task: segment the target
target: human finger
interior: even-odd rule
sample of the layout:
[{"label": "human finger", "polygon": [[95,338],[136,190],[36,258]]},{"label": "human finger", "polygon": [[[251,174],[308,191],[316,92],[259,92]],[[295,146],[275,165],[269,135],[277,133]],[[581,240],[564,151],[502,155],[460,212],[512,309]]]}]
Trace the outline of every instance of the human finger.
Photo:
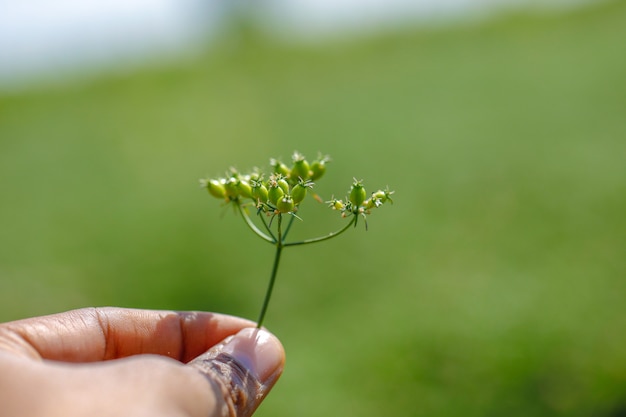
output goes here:
[{"label": "human finger", "polygon": [[120,358],[138,354],[157,354],[167,356],[185,362],[201,354],[220,341],[244,328],[254,326],[253,322],[240,318],[216,313],[200,312],[183,312],[131,309],[107,307],[105,308],[86,308],[52,315],[21,320],[0,324],[0,350],[9,351],[23,356],[72,362],[88,362]]},{"label": "human finger", "polygon": [[279,340],[273,335],[264,329],[246,328],[231,336],[193,360],[187,365],[198,370],[209,382],[212,391],[211,396],[217,400],[212,416],[217,417],[248,417],[253,413],[281,375],[284,367],[285,359],[284,350]]}]

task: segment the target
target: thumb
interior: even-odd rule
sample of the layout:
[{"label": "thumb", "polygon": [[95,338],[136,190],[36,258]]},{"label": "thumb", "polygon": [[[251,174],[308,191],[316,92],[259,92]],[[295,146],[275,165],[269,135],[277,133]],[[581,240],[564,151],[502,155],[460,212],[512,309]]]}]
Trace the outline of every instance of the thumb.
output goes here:
[{"label": "thumb", "polygon": [[282,345],[276,337],[264,329],[246,328],[231,336],[213,347],[205,353],[192,360],[188,365],[197,369],[206,377],[211,385],[216,402],[215,408],[211,417],[249,417],[256,409],[282,373],[285,359],[285,355]]}]

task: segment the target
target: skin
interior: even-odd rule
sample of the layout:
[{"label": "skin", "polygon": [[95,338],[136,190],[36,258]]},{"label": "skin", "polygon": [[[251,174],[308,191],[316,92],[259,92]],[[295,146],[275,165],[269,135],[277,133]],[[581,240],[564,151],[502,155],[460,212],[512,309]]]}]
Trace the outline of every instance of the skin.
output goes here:
[{"label": "skin", "polygon": [[0,400],[2,417],[35,416],[56,417],[91,416],[246,417],[252,414],[280,376],[284,365],[284,351],[278,339],[263,329],[254,329],[255,323],[240,318],[213,313],[140,310],[116,308],[90,308],[0,324]]}]

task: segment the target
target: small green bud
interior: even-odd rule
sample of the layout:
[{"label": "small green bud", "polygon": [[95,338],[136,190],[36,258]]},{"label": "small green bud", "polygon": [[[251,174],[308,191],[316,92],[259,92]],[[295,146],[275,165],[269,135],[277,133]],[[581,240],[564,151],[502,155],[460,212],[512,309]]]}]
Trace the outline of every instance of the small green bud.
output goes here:
[{"label": "small green bud", "polygon": [[203,181],[203,183],[211,195],[217,198],[223,199],[226,198],[226,194],[224,185],[222,181],[214,179],[211,179],[207,181]]},{"label": "small green bud", "polygon": [[268,198],[268,191],[267,187],[260,181],[258,180],[252,182],[252,196],[254,199],[263,203],[267,202]]},{"label": "small green bud", "polygon": [[343,201],[336,199],[332,199],[331,201],[327,202],[332,209],[341,211],[344,207],[345,206],[343,202]]},{"label": "small green bud", "polygon": [[299,185],[301,184],[296,184],[293,189],[292,192],[292,196],[295,204],[299,204],[305,197],[307,192],[306,187]]},{"label": "small green bud", "polygon": [[394,192],[395,191],[390,191],[387,187],[384,191],[383,190],[379,190],[372,194],[372,198],[377,198],[380,202],[382,204],[387,202],[388,201],[393,204],[393,199],[392,201],[391,196]]},{"label": "small green bud", "polygon": [[283,197],[279,199],[276,205],[276,207],[280,213],[288,213],[293,211],[295,206],[294,202],[291,196],[287,195],[284,195]]},{"label": "small green bud", "polygon": [[363,186],[362,182],[355,179],[355,181],[352,186],[350,191],[349,198],[350,202],[356,207],[359,207],[365,200],[367,194]]},{"label": "small green bud", "polygon": [[372,198],[380,200],[381,203],[384,203],[387,199],[386,193],[381,190],[379,190],[374,193],[372,193]]},{"label": "small green bud", "polygon": [[270,180],[269,184],[268,193],[268,200],[271,204],[276,205],[279,200],[286,194],[278,184],[276,180]]},{"label": "small green bud", "polygon": [[243,179],[238,182],[237,187],[240,195],[246,198],[253,198],[251,185],[245,180]]},{"label": "small green bud", "polygon": [[238,186],[239,180],[233,176],[224,183],[225,193],[226,197],[232,198],[236,198],[239,194],[239,190]]},{"label": "small green bud", "polygon": [[278,174],[279,174],[285,177],[289,176],[290,172],[289,168],[283,163],[280,161],[274,158],[270,159],[270,165],[273,169],[273,173]]},{"label": "small green bud", "polygon": [[363,206],[364,206],[366,210],[370,210],[379,206],[382,204],[379,200],[373,197],[368,199],[363,202]]},{"label": "small green bud", "polygon": [[311,174],[310,179],[314,181],[320,178],[325,174],[326,170],[326,165],[331,159],[327,156],[318,159],[312,162],[310,166],[310,170]]},{"label": "small green bud", "polygon": [[287,181],[284,177],[281,177],[277,179],[278,186],[283,190],[284,194],[288,194],[290,189],[289,183]]},{"label": "small green bud", "polygon": [[307,188],[312,188],[314,184],[310,181],[301,179],[293,188],[291,194],[295,204],[299,204],[306,196],[307,192]]},{"label": "small green bud", "polygon": [[298,152],[295,152],[292,157],[294,164],[289,175],[293,182],[299,178],[305,180],[310,177],[310,169],[309,164],[306,160],[304,156]]},{"label": "small green bud", "polygon": [[250,174],[246,175],[245,178],[246,179],[252,184],[253,181],[258,181],[261,177],[262,176],[258,168],[255,167]]}]

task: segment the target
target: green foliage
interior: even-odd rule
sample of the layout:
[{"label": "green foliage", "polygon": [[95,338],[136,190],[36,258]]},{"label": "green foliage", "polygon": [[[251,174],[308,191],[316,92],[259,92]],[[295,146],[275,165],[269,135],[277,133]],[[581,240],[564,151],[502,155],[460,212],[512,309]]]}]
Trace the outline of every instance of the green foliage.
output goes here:
[{"label": "green foliage", "polygon": [[[325,149],[340,163],[327,172],[315,191],[329,201],[335,191],[325,185],[355,175],[389,180],[399,196],[392,215],[378,217],[365,236],[354,233],[305,250],[294,249],[283,261],[281,280],[275,291],[270,329],[282,339],[289,356],[285,374],[259,412],[258,416],[381,415],[440,416],[614,416],[626,402],[626,261],[626,124],[626,56],[621,39],[626,38],[626,2],[620,1],[562,16],[521,16],[457,28],[399,34],[360,43],[305,48],[247,45],[214,50],[205,59],[76,86],[0,99],[0,319],[6,320],[88,305],[214,310],[254,318],[265,288],[269,247],[244,251],[257,237],[233,232],[231,222],[218,219],[233,212],[208,205],[192,179],[220,174],[226,161],[237,161],[245,171],[270,149],[298,149],[309,155]],[[332,231],[342,220],[322,206],[320,212]],[[292,238],[316,233],[305,220]]]}]

